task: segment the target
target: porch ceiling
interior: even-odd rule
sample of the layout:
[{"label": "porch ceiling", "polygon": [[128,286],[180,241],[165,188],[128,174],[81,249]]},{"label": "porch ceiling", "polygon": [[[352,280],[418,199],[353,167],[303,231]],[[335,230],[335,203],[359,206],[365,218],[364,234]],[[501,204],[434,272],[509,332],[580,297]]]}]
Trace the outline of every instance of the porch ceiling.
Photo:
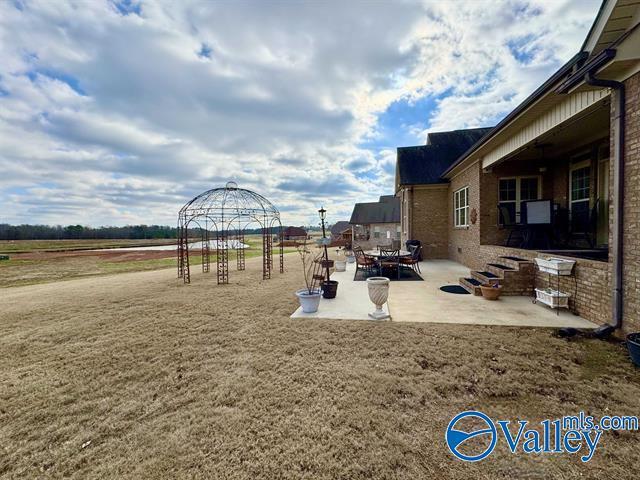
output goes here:
[{"label": "porch ceiling", "polygon": [[610,127],[610,103],[608,97],[585,111],[532,139],[509,154],[491,163],[483,163],[483,168],[493,167],[508,160],[539,160],[541,153],[538,145],[545,145],[544,152],[545,156],[555,156],[571,150],[577,149],[609,135]]}]

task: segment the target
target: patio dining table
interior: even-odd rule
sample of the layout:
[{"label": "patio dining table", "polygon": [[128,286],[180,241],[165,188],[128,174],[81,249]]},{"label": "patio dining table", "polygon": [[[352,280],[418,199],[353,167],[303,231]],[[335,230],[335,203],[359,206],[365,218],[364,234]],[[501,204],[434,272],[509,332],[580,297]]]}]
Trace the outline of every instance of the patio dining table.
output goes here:
[{"label": "patio dining table", "polygon": [[[368,250],[364,251],[365,255],[369,256],[374,257],[377,259],[388,256],[387,254],[382,254],[379,250],[375,249],[373,250]],[[399,250],[399,256],[402,257],[409,257],[412,255],[409,251],[400,249],[402,250]]]}]

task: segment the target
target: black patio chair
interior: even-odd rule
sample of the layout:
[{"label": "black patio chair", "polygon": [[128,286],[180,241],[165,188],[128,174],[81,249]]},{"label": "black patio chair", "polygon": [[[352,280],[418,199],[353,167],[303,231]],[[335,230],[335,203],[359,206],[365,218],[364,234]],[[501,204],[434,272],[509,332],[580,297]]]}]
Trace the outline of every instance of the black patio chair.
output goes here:
[{"label": "black patio chair", "polygon": [[376,261],[372,256],[366,255],[361,247],[355,247],[353,250],[356,260],[356,270],[355,275],[357,275],[358,270],[362,269],[367,272],[372,272],[378,268]]},{"label": "black patio chair", "polygon": [[400,277],[400,260],[399,249],[386,249],[382,248],[384,249],[380,249],[380,258],[378,263],[381,271],[387,268],[391,269],[396,268],[397,279],[401,278]]},{"label": "black patio chair", "polygon": [[514,212],[510,208],[505,205],[498,205],[499,218],[499,222],[501,226],[505,228],[509,228],[509,235],[506,242],[507,247],[511,246],[511,240],[514,233],[518,232],[522,240],[522,225],[517,223],[516,222]]},{"label": "black patio chair", "polygon": [[401,265],[410,267],[411,268],[418,273],[421,273],[419,265],[422,246],[410,245],[408,249],[412,252],[410,257],[401,257],[400,260]]}]

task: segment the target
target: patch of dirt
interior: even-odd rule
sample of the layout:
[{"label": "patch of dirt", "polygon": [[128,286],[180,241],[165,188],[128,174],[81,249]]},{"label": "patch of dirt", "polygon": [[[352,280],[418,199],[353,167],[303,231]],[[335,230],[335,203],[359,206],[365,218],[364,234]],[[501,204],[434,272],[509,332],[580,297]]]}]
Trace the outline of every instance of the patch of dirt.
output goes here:
[{"label": "patch of dirt", "polygon": [[[87,250],[50,252],[38,251],[11,255],[11,259],[16,260],[33,260],[42,261],[80,257],[96,257],[102,260],[109,261],[125,261],[146,260],[168,258],[175,258],[177,253],[173,250],[128,250],[120,251],[117,249],[109,249],[101,251],[91,251]],[[195,254],[200,253],[197,250]]]}]

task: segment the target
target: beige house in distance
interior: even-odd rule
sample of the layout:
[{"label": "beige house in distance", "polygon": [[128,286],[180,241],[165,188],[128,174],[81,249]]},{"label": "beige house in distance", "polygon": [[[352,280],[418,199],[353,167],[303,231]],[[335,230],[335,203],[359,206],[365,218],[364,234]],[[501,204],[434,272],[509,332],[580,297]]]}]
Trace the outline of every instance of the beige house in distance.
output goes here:
[{"label": "beige house in distance", "polygon": [[[599,334],[606,335],[618,328],[627,331],[640,330],[640,4],[633,0],[605,0],[580,51],[494,128],[475,132],[480,138],[443,168],[448,159],[433,160],[438,152],[430,152],[424,163],[437,162],[430,170],[439,176],[422,183],[411,183],[411,178],[421,178],[408,167],[407,155],[416,153],[399,148],[396,172],[396,195],[401,203],[402,240],[416,238],[423,241],[425,258],[447,258],[469,266],[470,275],[460,279],[462,286],[475,293],[478,283],[501,283],[505,294],[532,295],[534,287],[549,287],[549,277],[536,270],[531,261],[537,257],[547,258],[551,256],[575,260],[574,277],[560,277],[560,290],[571,292],[575,312],[587,319],[602,324]],[[454,136],[457,132],[468,143],[473,130],[444,133]],[[438,134],[431,134],[429,145],[433,145]]]},{"label": "beige house in distance", "polygon": [[356,203],[350,221],[353,232],[353,243],[365,249],[370,248],[374,248],[379,245],[391,246],[394,243],[398,243],[401,237],[400,226],[400,203],[397,198],[392,195],[381,196],[378,202]]}]

